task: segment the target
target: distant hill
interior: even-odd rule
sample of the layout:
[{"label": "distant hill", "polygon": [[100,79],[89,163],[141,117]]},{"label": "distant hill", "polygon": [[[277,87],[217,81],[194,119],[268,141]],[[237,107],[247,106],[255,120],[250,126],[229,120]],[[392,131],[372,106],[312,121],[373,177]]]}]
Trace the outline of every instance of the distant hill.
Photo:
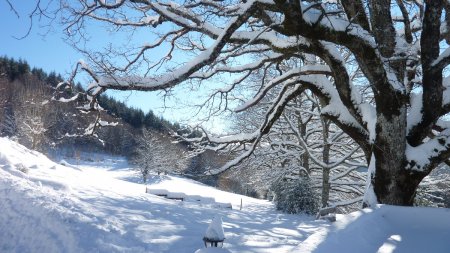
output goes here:
[{"label": "distant hill", "polygon": [[[0,106],[0,135],[13,138],[30,148],[48,153],[57,147],[66,146],[87,149],[95,149],[118,154],[123,154],[133,143],[133,138],[128,137],[135,135],[135,129],[120,118],[111,116],[106,112],[81,113],[75,108],[87,101],[81,96],[75,101],[64,103],[51,100],[57,84],[63,80],[61,76],[53,72],[49,74],[41,69],[35,68],[31,69],[27,62],[22,60],[17,61],[11,58],[1,57],[0,62]],[[105,127],[100,129],[94,134],[90,136],[85,136],[85,130],[99,115],[103,121],[117,122],[123,126],[119,128]],[[82,87],[78,84],[74,89],[65,91],[67,97],[83,91]]]},{"label": "distant hill", "polygon": [[[162,133],[166,133],[170,131],[185,131],[178,123],[173,124],[161,117],[156,116],[152,111],[145,113],[140,109],[129,107],[125,104],[105,95],[99,97],[99,104],[106,111],[86,113],[81,113],[75,108],[86,102],[84,97],[79,97],[76,101],[65,103],[50,100],[57,84],[63,81],[62,76],[53,72],[47,73],[39,68],[30,68],[28,62],[0,56],[0,136],[16,137],[21,143],[31,148],[43,151],[47,151],[55,147],[68,144],[82,146],[86,148],[95,148],[116,154],[129,155],[141,128],[145,128]],[[98,115],[103,121],[120,123],[120,127],[103,127],[97,130],[93,136],[81,136],[90,123],[94,122]],[[81,85],[77,84],[74,89],[66,91],[68,96],[84,91]]]},{"label": "distant hill", "polygon": [[[172,123],[156,115],[151,111],[144,113],[141,109],[128,107],[126,104],[104,94],[98,99],[100,106],[105,110],[97,112],[80,112],[77,107],[85,104],[87,100],[84,96],[80,96],[74,101],[64,103],[52,100],[56,86],[64,80],[60,75],[53,72],[48,73],[39,68],[31,68],[27,62],[6,57],[0,57],[0,137],[9,137],[32,149],[56,156],[61,152],[70,153],[75,156],[78,151],[99,151],[119,155],[123,155],[133,160],[142,138],[142,129],[146,129],[158,136],[157,141],[161,143],[166,143],[167,152],[158,152],[162,155],[171,155],[181,159],[181,154],[186,154],[189,150],[189,143],[184,142],[176,144],[170,144],[176,141],[167,133],[174,132],[195,137],[200,133],[182,127],[177,123]],[[215,154],[208,153],[189,158],[182,169],[178,166],[177,171],[193,176],[202,174],[206,168],[217,166],[213,161]],[[104,122],[118,123],[118,126],[97,126],[94,133],[86,135],[86,130],[98,117]],[[73,89],[64,91],[66,97],[70,97],[79,92],[84,92],[82,85],[78,84]]]}]

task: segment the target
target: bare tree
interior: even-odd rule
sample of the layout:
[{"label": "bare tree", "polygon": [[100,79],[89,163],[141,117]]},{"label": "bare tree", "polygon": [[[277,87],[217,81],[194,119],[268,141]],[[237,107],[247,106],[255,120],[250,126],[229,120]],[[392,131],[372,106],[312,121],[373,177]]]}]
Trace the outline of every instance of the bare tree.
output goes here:
[{"label": "bare tree", "polygon": [[134,161],[138,166],[143,178],[143,181],[146,182],[148,175],[152,172],[157,172],[159,176],[160,173],[168,174],[181,174],[188,167],[188,160],[183,154],[183,150],[177,143],[171,143],[171,137],[162,135],[162,134],[145,129],[142,129],[142,136],[140,139],[134,155]]},{"label": "bare tree", "polygon": [[[261,193],[267,189],[280,178],[296,181],[304,177],[310,178],[314,188],[320,190],[321,203],[322,207],[356,205],[362,201],[365,183],[365,173],[360,173],[356,170],[364,166],[364,155],[355,143],[344,133],[327,119],[320,116],[320,105],[317,100],[312,94],[308,95],[306,93],[292,100],[286,107],[282,115],[273,125],[270,131],[260,142],[249,159],[250,161],[237,166],[240,170],[239,176],[235,177],[243,182],[252,182],[253,187],[259,188]],[[240,132],[251,132],[258,127],[254,122],[261,122],[264,118],[265,109],[257,110],[254,106],[252,110],[246,111],[246,113],[237,117],[235,131]]]},{"label": "bare tree", "polygon": [[[450,157],[449,123],[445,116],[450,110],[448,82],[444,77],[444,68],[450,63],[449,50],[446,42],[450,40],[448,24],[450,5],[445,0],[399,1],[376,0],[368,1],[277,0],[219,1],[197,0],[180,3],[142,0],[126,0],[112,1],[96,0],[87,2],[82,0],[61,4],[67,33],[74,38],[83,38],[86,26],[92,21],[108,23],[117,30],[154,28],[157,37],[154,43],[147,43],[131,48],[109,47],[102,53],[84,50],[90,63],[80,62],[76,70],[86,70],[94,80],[88,91],[94,98],[107,89],[152,91],[168,90],[188,80],[194,88],[196,82],[215,78],[226,80],[228,84],[212,93],[209,102],[220,110],[244,111],[260,102],[271,89],[279,94],[270,102],[264,120],[253,134],[211,140],[221,144],[239,143],[255,147],[281,115],[288,102],[307,90],[319,97],[324,106],[320,114],[338,126],[362,148],[371,171],[366,193],[366,204],[382,203],[398,205],[412,205],[417,186],[426,175]],[[254,82],[247,82],[256,71],[264,74],[251,100],[238,95],[254,86]],[[301,64],[287,71],[278,68],[279,63],[297,59]],[[305,53],[322,59],[319,63],[309,64],[303,60]],[[354,82],[350,74],[357,67],[362,73],[361,82]],[[227,166],[233,166],[252,154],[251,149]],[[192,58],[186,61],[174,56],[181,51]],[[343,51],[353,59],[353,65],[346,64]],[[152,58],[152,54],[162,50],[167,51],[162,57]],[[275,78],[263,73],[279,71]],[[208,89],[208,82],[200,82],[199,86]]]},{"label": "bare tree", "polygon": [[28,146],[32,149],[35,150],[43,147],[41,146],[45,141],[46,137],[45,135],[48,130],[52,128],[55,123],[51,116],[52,116],[53,111],[49,104],[49,100],[45,98],[49,95],[48,87],[42,82],[31,76],[28,76],[20,82],[15,82],[11,85],[16,86],[15,97],[20,97],[20,99],[15,99],[16,103],[15,110],[15,117],[18,124],[18,130],[17,135],[20,141]]}]

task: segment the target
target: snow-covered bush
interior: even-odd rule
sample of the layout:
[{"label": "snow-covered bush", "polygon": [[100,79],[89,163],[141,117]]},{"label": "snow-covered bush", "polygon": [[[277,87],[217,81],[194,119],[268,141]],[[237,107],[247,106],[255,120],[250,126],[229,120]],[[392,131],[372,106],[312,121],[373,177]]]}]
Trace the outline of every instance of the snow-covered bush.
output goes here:
[{"label": "snow-covered bush", "polygon": [[159,174],[182,174],[188,166],[189,160],[184,154],[184,148],[181,144],[173,143],[171,137],[162,134],[150,129],[142,128],[142,135],[138,139],[138,143],[134,151],[131,161],[134,164],[138,167],[142,176],[144,183],[146,182],[151,172],[155,172]]},{"label": "snow-covered bush", "polygon": [[281,177],[273,183],[271,187],[272,192],[274,196],[273,201],[275,202],[277,209],[287,213],[294,214],[299,213],[314,214],[318,212],[319,208],[319,199],[317,195],[313,189],[310,179],[306,178],[300,178],[296,180],[289,179]]}]

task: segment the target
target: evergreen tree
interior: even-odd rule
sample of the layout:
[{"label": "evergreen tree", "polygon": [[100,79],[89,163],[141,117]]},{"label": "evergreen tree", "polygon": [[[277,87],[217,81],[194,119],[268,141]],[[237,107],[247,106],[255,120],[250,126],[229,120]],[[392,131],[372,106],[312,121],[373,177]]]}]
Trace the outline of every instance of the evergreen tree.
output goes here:
[{"label": "evergreen tree", "polygon": [[283,177],[281,177],[276,181],[275,181],[271,188],[273,192],[274,196],[273,202],[275,202],[277,209],[290,214],[304,213],[312,215],[318,212],[319,208],[318,198],[317,193],[313,190],[311,182],[309,178],[303,177],[295,180],[291,180]]}]

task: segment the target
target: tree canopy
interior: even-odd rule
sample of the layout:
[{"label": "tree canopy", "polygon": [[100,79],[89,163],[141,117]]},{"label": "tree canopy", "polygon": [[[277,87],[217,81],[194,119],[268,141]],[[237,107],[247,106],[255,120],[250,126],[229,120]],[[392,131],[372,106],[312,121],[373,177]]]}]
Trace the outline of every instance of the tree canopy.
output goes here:
[{"label": "tree canopy", "polygon": [[[141,30],[153,34],[154,42],[126,47],[108,47],[99,52],[82,49],[89,61],[77,63],[74,74],[83,69],[93,78],[88,90],[93,100],[107,89],[152,91],[169,90],[184,83],[202,89],[211,88],[211,96],[203,105],[213,114],[222,111],[241,112],[263,102],[267,104],[264,118],[254,132],[223,138],[209,138],[218,146],[245,144],[248,151],[229,165],[234,165],[249,156],[263,136],[268,132],[281,115],[289,101],[309,91],[320,99],[322,106],[321,115],[338,126],[360,146],[364,153],[371,172],[366,194],[366,204],[383,203],[399,205],[412,205],[417,186],[426,175],[450,157],[449,121],[446,116],[450,110],[450,99],[445,69],[450,62],[449,36],[450,2],[442,0],[412,1],[408,0],[333,1],[313,0],[297,1],[274,0],[220,1],[201,0],[171,1],[128,0],[108,1],[104,0],[80,1],[61,4],[62,21],[70,38],[84,38],[91,22],[107,23],[117,31],[133,33]],[[273,94],[270,100],[265,100],[268,94]]]}]

